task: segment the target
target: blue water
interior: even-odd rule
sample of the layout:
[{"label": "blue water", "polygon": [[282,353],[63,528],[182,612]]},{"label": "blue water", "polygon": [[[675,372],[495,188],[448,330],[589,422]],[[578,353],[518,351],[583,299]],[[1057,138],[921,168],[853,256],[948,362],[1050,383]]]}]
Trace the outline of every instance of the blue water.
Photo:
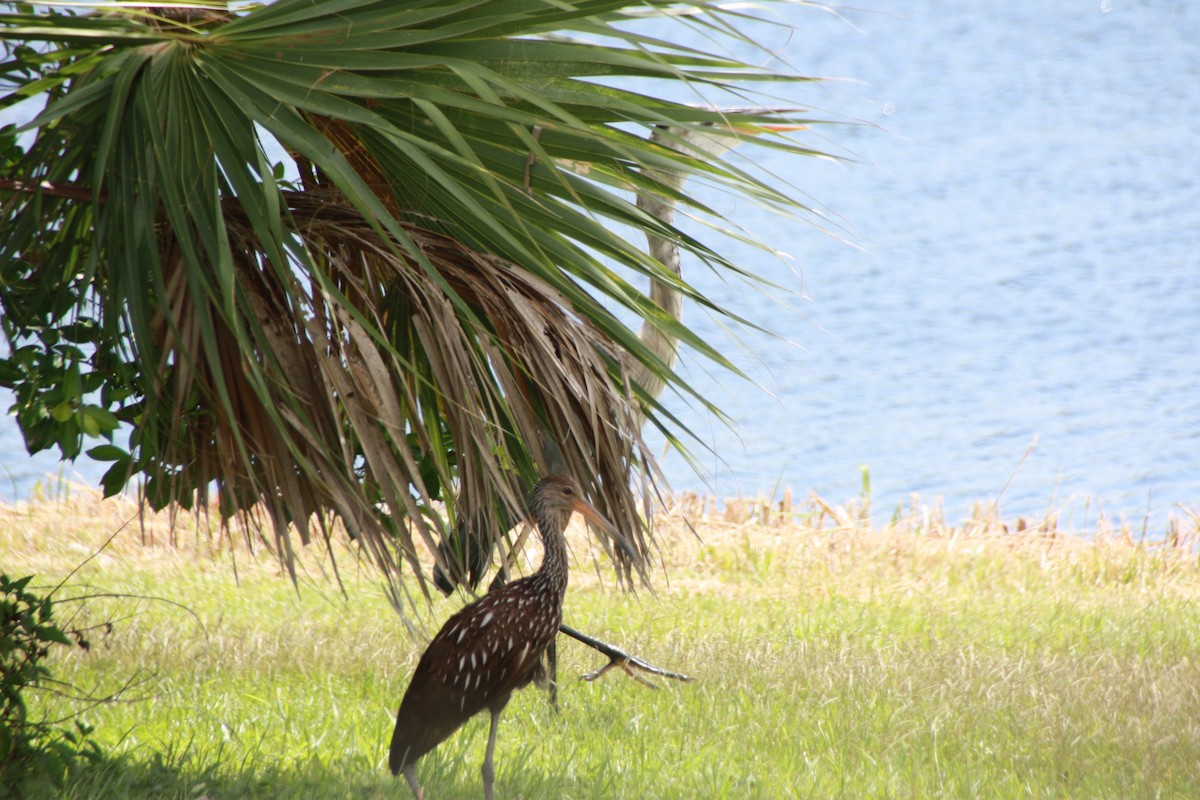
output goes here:
[{"label": "blue water", "polygon": [[[1200,50],[1188,36],[1200,29],[1200,4],[1099,2],[970,4],[930,1],[885,4],[897,13],[846,13],[851,23],[816,16],[786,47],[785,55],[803,72],[857,79],[824,84],[807,102],[868,124],[824,131],[831,148],[847,150],[858,164],[771,164],[813,199],[855,248],[795,225],[771,243],[793,255],[800,278],[790,277],[809,297],[791,318],[772,311],[768,322],[798,347],[747,337],[760,361],[752,375],[778,399],[738,388],[722,402],[737,422],[740,440],[700,415],[683,415],[714,445],[708,484],[719,496],[768,490],[777,483],[839,501],[858,493],[860,464],[868,464],[877,505],[903,502],[910,493],[943,497],[948,511],[965,510],[970,500],[997,496],[1020,464],[1001,502],[1011,513],[1036,513],[1056,498],[1092,496],[1112,513],[1165,513],[1175,501],[1200,506],[1200,126]],[[763,298],[733,290],[720,296],[748,316],[762,318]],[[720,394],[730,382],[692,371],[699,388]],[[676,487],[706,488],[685,473],[670,469]],[[757,232],[781,231],[779,223],[763,223]]]},{"label": "blue water", "polygon": [[[1081,515],[1085,496],[1111,513],[1162,521],[1175,502],[1200,508],[1200,49],[1200,4],[1174,0],[1046,3],[1034,0],[987,4],[914,0],[874,3],[880,12],[842,10],[843,17],[793,8],[795,32],[764,28],[761,41],[800,73],[845,78],[801,87],[785,101],[814,108],[814,115],[859,122],[798,135],[854,161],[780,160],[755,152],[759,165],[790,182],[820,216],[788,222],[715,193],[705,200],[791,258],[779,259],[750,248],[725,246],[740,262],[797,292],[763,294],[685,265],[691,277],[717,301],[773,329],[780,339],[742,332],[731,341],[716,322],[689,308],[687,321],[730,353],[755,382],[738,382],[689,356],[681,366],[688,379],[731,415],[733,429],[675,396],[666,401],[713,452],[696,449],[705,469],[698,477],[676,453],[663,462],[673,487],[725,496],[766,492],[785,486],[839,502],[859,495],[861,465],[869,465],[875,508],[940,495],[951,517],[1002,491],[1001,507],[1010,514],[1034,514],[1071,499]],[[4,421],[0,496],[24,495],[53,460],[30,461],[19,455],[19,434]],[[101,471],[80,463],[85,479]]]}]

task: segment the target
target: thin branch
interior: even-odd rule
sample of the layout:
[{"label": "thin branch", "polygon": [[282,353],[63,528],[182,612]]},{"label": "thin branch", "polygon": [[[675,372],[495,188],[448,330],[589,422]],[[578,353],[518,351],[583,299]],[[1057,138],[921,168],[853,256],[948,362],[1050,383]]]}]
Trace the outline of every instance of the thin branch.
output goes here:
[{"label": "thin branch", "polygon": [[84,566],[92,560],[100,555],[137,515],[135,514],[119,525],[108,538],[105,542],[90,555],[71,570],[50,592],[48,596],[52,597]]},{"label": "thin branch", "polygon": [[98,194],[90,188],[74,184],[55,183],[43,180],[35,181],[28,181],[7,177],[0,177],[0,191],[31,194],[48,194],[52,196],[77,200],[107,202],[107,195],[102,192]]},{"label": "thin branch", "polygon": [[[56,726],[77,717],[95,707],[119,703],[127,703],[131,704],[145,702],[155,695],[150,693],[131,698],[121,697],[133,689],[149,684],[157,678],[157,673],[149,670],[139,669],[124,682],[120,687],[103,697],[69,692],[50,686],[32,686],[28,688],[40,690],[70,701],[85,704],[83,708],[73,711],[69,714],[53,720],[44,720],[41,724]],[[71,689],[78,688],[61,681],[52,680],[51,683]]]},{"label": "thin branch", "polygon": [[644,677],[634,672],[635,669],[661,677],[682,681],[693,680],[690,676],[658,667],[629,654],[617,647],[582,633],[563,623],[559,628],[560,632],[567,635],[607,656],[610,660],[608,664],[593,672],[582,676],[584,680],[591,682],[599,678],[610,669],[617,667],[626,672],[629,676],[651,688],[658,688],[655,684]]}]

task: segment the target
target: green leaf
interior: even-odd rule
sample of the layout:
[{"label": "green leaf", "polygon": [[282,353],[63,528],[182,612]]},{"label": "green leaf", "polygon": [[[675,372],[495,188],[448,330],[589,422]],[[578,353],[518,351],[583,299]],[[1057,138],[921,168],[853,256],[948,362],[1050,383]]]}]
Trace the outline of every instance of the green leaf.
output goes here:
[{"label": "green leaf", "polygon": [[115,460],[112,465],[101,478],[100,483],[106,497],[111,497],[120,493],[133,475],[132,462],[130,458],[120,458]]},{"label": "green leaf", "polygon": [[44,642],[49,642],[71,646],[73,643],[69,637],[60,629],[54,625],[39,625],[35,631],[37,638]]},{"label": "green leaf", "polygon": [[86,451],[87,455],[94,460],[105,462],[127,459],[129,455],[124,449],[112,444],[101,444]]},{"label": "green leaf", "polygon": [[70,421],[75,415],[75,411],[72,403],[68,401],[64,401],[50,409],[51,418],[60,423]]}]

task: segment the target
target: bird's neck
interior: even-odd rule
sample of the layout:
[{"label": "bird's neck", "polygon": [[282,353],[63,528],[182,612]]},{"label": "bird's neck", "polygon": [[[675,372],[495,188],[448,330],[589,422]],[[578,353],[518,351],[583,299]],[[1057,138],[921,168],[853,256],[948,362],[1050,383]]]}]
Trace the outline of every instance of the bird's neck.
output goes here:
[{"label": "bird's neck", "polygon": [[567,550],[564,535],[556,529],[547,532],[543,527],[542,531],[543,551],[543,560],[536,574],[545,579],[558,594],[565,594],[568,577],[568,565]]}]

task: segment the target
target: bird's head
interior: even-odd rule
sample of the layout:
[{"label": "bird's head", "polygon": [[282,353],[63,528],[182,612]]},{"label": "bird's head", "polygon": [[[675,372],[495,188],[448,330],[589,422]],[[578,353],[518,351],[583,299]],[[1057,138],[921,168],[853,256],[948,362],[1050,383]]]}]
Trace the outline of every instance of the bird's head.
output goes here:
[{"label": "bird's head", "polygon": [[564,529],[572,513],[579,513],[596,528],[609,536],[623,550],[628,553],[632,552],[627,538],[585,498],[578,482],[572,477],[564,475],[549,475],[541,480],[534,488],[531,507],[535,518],[540,525],[548,525],[559,531]]}]

